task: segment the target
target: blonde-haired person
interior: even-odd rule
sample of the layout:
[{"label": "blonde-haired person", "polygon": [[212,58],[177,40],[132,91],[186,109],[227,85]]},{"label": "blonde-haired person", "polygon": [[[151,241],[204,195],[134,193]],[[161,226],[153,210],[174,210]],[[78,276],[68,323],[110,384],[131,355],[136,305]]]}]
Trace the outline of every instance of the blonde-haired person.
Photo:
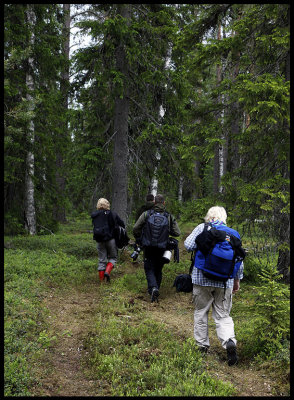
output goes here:
[{"label": "blonde-haired person", "polygon": [[[202,270],[196,267],[200,261],[197,257],[197,251],[196,251],[195,262],[192,272],[193,294],[193,302],[195,306],[194,315],[194,336],[196,343],[203,352],[207,352],[210,346],[208,332],[208,312],[212,306],[212,316],[216,325],[216,332],[223,348],[227,350],[227,357],[229,366],[235,365],[238,361],[236,347],[237,343],[234,330],[234,323],[230,315],[230,311],[232,306],[232,293],[236,293],[240,287],[240,281],[243,277],[243,261],[235,279],[228,279],[225,287],[224,282],[210,279],[204,276]],[[205,223],[210,223],[211,226],[226,227],[227,214],[224,207],[214,206],[209,209],[204,219]],[[196,237],[204,231],[205,224],[201,222],[186,239],[184,243],[186,249],[190,251],[197,250]],[[239,235],[237,231],[234,232]]]},{"label": "blonde-haired person", "polygon": [[104,198],[99,198],[97,204],[97,211],[93,212],[91,215],[93,227],[93,240],[96,240],[98,253],[98,269],[100,282],[104,280],[110,281],[110,273],[116,264],[118,251],[113,234],[115,225],[119,225],[125,228],[125,223],[114,211],[110,210],[110,204],[108,200]]}]

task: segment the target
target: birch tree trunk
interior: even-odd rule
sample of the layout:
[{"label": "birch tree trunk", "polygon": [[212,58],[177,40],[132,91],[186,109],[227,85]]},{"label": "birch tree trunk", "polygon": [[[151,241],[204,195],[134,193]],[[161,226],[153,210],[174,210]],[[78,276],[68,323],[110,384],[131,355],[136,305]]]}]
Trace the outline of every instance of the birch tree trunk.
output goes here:
[{"label": "birch tree trunk", "polygon": [[[157,172],[161,157],[161,155],[158,149],[156,151],[156,163],[154,169],[153,177],[150,186],[150,193],[156,196],[158,191],[158,185]],[[165,69],[167,69],[170,62],[172,50],[173,49],[170,45],[167,49],[167,53],[165,59]],[[164,117],[165,113],[165,111],[162,105],[162,103],[159,107],[159,113],[158,119],[162,121]]]},{"label": "birch tree trunk", "polygon": [[[33,118],[29,124],[27,133],[28,137],[29,148],[27,153],[26,160],[25,189],[25,228],[29,234],[34,235],[36,234],[36,214],[35,209],[34,184],[33,180],[34,174],[34,155],[33,150],[34,140],[35,131]],[[28,102],[30,111],[34,111],[34,100],[32,94],[34,90],[33,65],[33,57],[29,56],[28,61],[28,70],[26,73],[26,79],[27,93],[26,98]],[[26,15],[27,13],[27,21],[31,28],[31,34],[30,43],[31,49],[33,49],[34,43],[34,26],[36,22],[35,14],[33,9],[33,5],[28,5]]]},{"label": "birch tree trunk", "polygon": [[157,171],[158,167],[161,157],[161,156],[158,150],[156,152],[156,160],[157,160],[156,164],[154,168],[153,176],[150,187],[150,193],[156,196],[158,191],[158,186]]},{"label": "birch tree trunk", "polygon": [[[231,106],[231,113],[232,117],[231,128],[231,133],[229,141],[230,145],[231,155],[231,172],[240,167],[241,161],[239,151],[239,144],[237,138],[240,132],[240,115],[239,104],[235,101]],[[239,73],[240,63],[240,52],[232,50],[232,60],[234,67],[232,70],[232,81],[234,82],[237,77]],[[241,18],[241,13],[238,14],[238,20],[242,19]],[[233,35],[237,35],[239,32],[233,32]]]},{"label": "birch tree trunk", "polygon": [[68,108],[68,99],[69,77],[69,61],[70,39],[70,4],[63,4],[64,23],[63,24],[63,34],[64,38],[63,51],[66,63],[63,71],[61,75],[60,89],[62,94],[63,104],[63,111],[65,118],[63,126],[62,139],[62,145],[57,152],[56,157],[56,165],[57,169],[56,174],[57,194],[59,198],[54,211],[55,217],[59,222],[66,222],[65,208],[62,201],[64,197],[65,189],[65,179],[63,171],[63,164],[64,164],[62,147],[65,142],[68,135],[68,123],[66,116]]},{"label": "birch tree trunk", "polygon": [[[128,83],[128,72],[129,67],[123,42],[120,42],[115,52],[117,71],[122,74],[124,81],[123,92],[122,97],[118,95],[115,101],[114,120],[114,151],[112,175],[113,175],[112,192],[112,208],[120,217],[125,222],[127,222],[127,205],[128,183],[128,173],[127,169],[128,161],[128,118],[129,114]],[[130,5],[126,4],[118,4],[118,11],[120,15],[128,20],[130,19]]]}]

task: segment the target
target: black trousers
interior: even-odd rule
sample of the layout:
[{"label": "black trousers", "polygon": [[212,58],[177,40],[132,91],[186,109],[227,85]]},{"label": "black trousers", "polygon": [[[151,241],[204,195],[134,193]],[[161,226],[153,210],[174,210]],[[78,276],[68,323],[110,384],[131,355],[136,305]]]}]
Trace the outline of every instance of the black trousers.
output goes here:
[{"label": "black trousers", "polygon": [[147,281],[148,289],[149,294],[151,294],[153,286],[159,289],[161,284],[162,278],[162,270],[164,265],[164,261],[162,257],[164,253],[165,249],[151,248],[144,248],[144,268]]}]

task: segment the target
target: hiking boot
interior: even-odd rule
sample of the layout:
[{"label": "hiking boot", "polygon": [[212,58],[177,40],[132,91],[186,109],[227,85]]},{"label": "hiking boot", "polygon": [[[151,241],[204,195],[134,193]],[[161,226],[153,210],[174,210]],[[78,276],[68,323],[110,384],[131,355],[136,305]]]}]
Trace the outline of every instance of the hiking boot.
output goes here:
[{"label": "hiking boot", "polygon": [[202,346],[198,345],[198,348],[203,355],[208,353],[208,347],[206,346]]},{"label": "hiking boot", "polygon": [[154,302],[158,302],[159,291],[157,291],[159,290],[155,287],[152,288],[151,297],[151,303]]},{"label": "hiking boot", "polygon": [[226,346],[227,354],[227,358],[228,364],[229,366],[233,366],[233,365],[237,364],[238,360],[237,356],[236,345],[233,341],[232,339],[229,339]]}]

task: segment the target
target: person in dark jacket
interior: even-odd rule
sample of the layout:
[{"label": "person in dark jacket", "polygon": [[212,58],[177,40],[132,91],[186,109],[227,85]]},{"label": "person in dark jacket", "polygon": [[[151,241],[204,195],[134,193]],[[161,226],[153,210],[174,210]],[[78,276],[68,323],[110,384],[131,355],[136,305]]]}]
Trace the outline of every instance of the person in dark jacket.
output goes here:
[{"label": "person in dark jacket", "polygon": [[[144,247],[144,268],[147,281],[148,288],[148,292],[151,297],[151,302],[157,301],[159,295],[159,291],[162,279],[162,271],[164,264],[163,254],[165,249],[154,247]],[[136,222],[133,228],[133,233],[136,241],[140,242],[142,231],[146,222],[147,216],[147,212],[143,212],[139,218]],[[155,196],[155,202],[152,210],[161,214],[165,213],[165,201],[162,195],[159,194]],[[168,214],[169,224],[169,235],[174,236],[179,236],[181,233],[178,225],[174,217],[170,214]]]},{"label": "person in dark jacket", "polygon": [[98,259],[99,259],[98,266],[99,277],[100,281],[106,280],[110,282],[110,273],[114,267],[117,261],[118,250],[113,234],[115,225],[119,225],[125,228],[125,223],[115,212],[110,210],[110,204],[108,200],[104,198],[100,198],[97,203],[97,211],[93,212],[91,215],[93,226],[93,239],[97,241]]},{"label": "person in dark jacket", "polygon": [[140,207],[140,208],[137,212],[135,217],[135,221],[137,221],[142,213],[150,209],[154,206],[154,195],[152,194],[147,194],[146,199],[146,203]]}]

